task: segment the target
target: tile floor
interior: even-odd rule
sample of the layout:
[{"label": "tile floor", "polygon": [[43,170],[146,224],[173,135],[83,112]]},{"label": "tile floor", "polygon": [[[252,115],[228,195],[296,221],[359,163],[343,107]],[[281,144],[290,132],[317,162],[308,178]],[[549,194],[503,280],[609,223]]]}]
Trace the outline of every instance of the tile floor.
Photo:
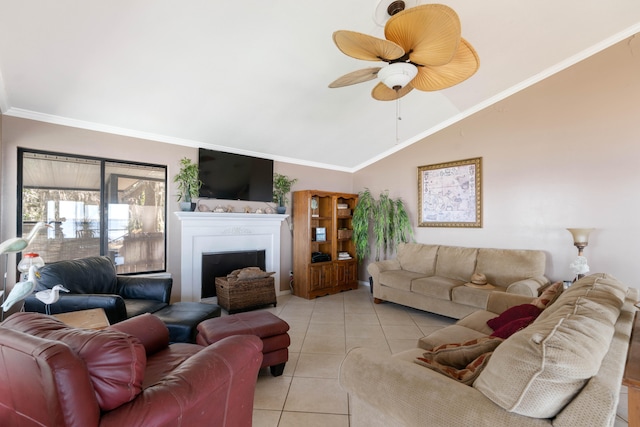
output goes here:
[{"label": "tile floor", "polygon": [[[341,389],[338,380],[339,367],[348,349],[359,346],[368,347],[390,354],[416,347],[417,339],[453,322],[453,319],[419,311],[391,303],[374,304],[368,286],[361,286],[356,290],[310,300],[288,295],[278,297],[278,307],[265,308],[289,322],[291,340],[289,360],[281,377],[271,377],[268,368],[261,370],[257,383],[254,404],[253,427],[313,427],[318,426],[349,427],[349,407],[347,393]],[[615,427],[627,426],[627,390],[623,386]]]}]

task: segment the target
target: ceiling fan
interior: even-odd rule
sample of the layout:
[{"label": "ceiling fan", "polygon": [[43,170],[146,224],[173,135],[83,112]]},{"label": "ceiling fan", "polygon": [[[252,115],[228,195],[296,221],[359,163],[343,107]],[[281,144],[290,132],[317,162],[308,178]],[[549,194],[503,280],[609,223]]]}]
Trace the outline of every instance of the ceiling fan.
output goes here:
[{"label": "ceiling fan", "polygon": [[461,26],[458,16],[454,10],[442,4],[427,4],[405,9],[403,1],[392,1],[388,8],[389,18],[384,28],[385,40],[354,31],[340,30],[333,33],[333,39],[338,49],[348,56],[363,60],[388,62],[387,66],[366,68],[349,73],[332,82],[328,87],[337,88],[368,81],[378,77],[381,81],[372,89],[372,97],[377,100],[386,101],[398,99],[410,92],[413,88],[424,91],[435,91],[447,88],[462,82],[473,75],[479,67],[479,59],[475,50],[461,35]]}]

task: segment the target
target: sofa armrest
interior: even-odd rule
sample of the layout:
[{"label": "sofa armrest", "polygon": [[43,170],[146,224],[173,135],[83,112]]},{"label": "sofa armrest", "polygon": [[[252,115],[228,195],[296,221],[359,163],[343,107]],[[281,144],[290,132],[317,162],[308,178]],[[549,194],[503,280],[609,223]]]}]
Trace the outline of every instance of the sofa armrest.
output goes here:
[{"label": "sofa armrest", "polygon": [[128,319],[108,327],[108,329],[116,330],[138,338],[145,348],[147,356],[154,354],[163,349],[169,347],[169,330],[162,320],[156,316],[149,313],[145,313]]},{"label": "sofa armrest", "polygon": [[539,294],[539,289],[544,286],[551,282],[544,276],[539,277],[531,278],[518,281],[511,284],[507,287],[506,292],[508,293],[519,294],[533,297],[537,297]]},{"label": "sofa armrest", "polygon": [[134,276],[117,276],[117,292],[125,299],[133,299],[156,300],[169,304],[173,282],[171,278],[146,277]]},{"label": "sofa armrest", "polygon": [[[60,299],[55,303],[50,305],[50,314],[57,314],[97,308],[103,308],[110,324],[113,324],[127,319],[126,307],[123,299],[120,295],[100,294],[66,294],[60,293]],[[25,311],[32,312],[46,313],[46,308],[44,304],[32,295],[25,299]]]},{"label": "sofa armrest", "polygon": [[[127,425],[177,425],[194,426],[199,425],[250,426],[253,408],[253,401],[257,377],[262,361],[262,342],[256,335],[230,336],[201,350],[180,364],[162,380],[148,387],[132,401],[104,414],[101,419],[101,426],[121,427]],[[182,345],[195,346],[195,344],[173,344],[169,347]]]},{"label": "sofa armrest", "polygon": [[371,276],[373,280],[374,285],[379,284],[379,275],[383,272],[389,270],[397,270],[401,269],[401,265],[397,259],[389,259],[391,260],[386,260],[374,262],[368,265],[367,270]]},{"label": "sofa armrest", "polygon": [[506,411],[495,404],[474,388],[463,384],[434,371],[407,360],[381,355],[367,348],[357,348],[350,351],[342,363],[339,376],[341,385],[350,395],[350,401],[354,402],[353,425],[393,425],[414,426],[427,425],[431,427],[504,426],[516,426],[543,425],[543,420],[526,418]]},{"label": "sofa armrest", "polygon": [[534,298],[535,297],[498,291],[492,291],[489,295],[486,310],[492,313],[499,314],[514,306],[531,303]]}]

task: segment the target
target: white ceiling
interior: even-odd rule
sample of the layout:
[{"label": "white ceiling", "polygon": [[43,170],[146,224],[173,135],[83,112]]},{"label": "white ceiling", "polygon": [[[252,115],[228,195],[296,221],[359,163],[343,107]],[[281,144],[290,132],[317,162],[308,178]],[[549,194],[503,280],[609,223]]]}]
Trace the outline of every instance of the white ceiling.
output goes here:
[{"label": "white ceiling", "polygon": [[325,0],[312,2],[297,0],[256,0],[245,2],[214,0],[120,0],[98,1],[74,0],[0,0],[0,109],[4,114],[196,147],[203,147],[352,172],[361,168],[640,31],[640,0],[541,0],[537,1],[497,0],[454,0],[445,2],[460,15],[463,36],[475,47],[481,59],[480,71],[462,84],[440,92],[430,93],[414,90],[399,102],[401,120],[396,120],[397,102],[379,102],[369,96],[375,81],[332,90],[326,86],[344,73],[383,64],[356,60],[342,54],[332,42],[332,32],[341,28],[383,37],[383,29],[372,18],[379,0]]}]

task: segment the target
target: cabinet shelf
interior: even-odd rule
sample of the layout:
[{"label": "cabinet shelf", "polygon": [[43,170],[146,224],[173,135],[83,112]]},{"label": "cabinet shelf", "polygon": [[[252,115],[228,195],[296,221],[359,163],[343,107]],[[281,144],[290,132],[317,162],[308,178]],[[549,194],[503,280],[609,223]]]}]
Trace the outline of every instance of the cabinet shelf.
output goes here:
[{"label": "cabinet shelf", "polygon": [[[355,258],[347,259],[339,259],[339,253],[347,253],[354,257],[355,245],[351,239],[352,217],[358,198],[357,194],[340,193],[315,190],[304,190],[293,192],[293,212],[294,232],[293,249],[294,261],[293,268],[294,276],[293,291],[294,295],[309,299],[357,288],[357,262]],[[330,255],[331,261],[311,263],[312,252],[322,252]],[[317,227],[326,228],[326,240],[321,241],[314,240]],[[347,208],[338,209],[339,205]]]}]

